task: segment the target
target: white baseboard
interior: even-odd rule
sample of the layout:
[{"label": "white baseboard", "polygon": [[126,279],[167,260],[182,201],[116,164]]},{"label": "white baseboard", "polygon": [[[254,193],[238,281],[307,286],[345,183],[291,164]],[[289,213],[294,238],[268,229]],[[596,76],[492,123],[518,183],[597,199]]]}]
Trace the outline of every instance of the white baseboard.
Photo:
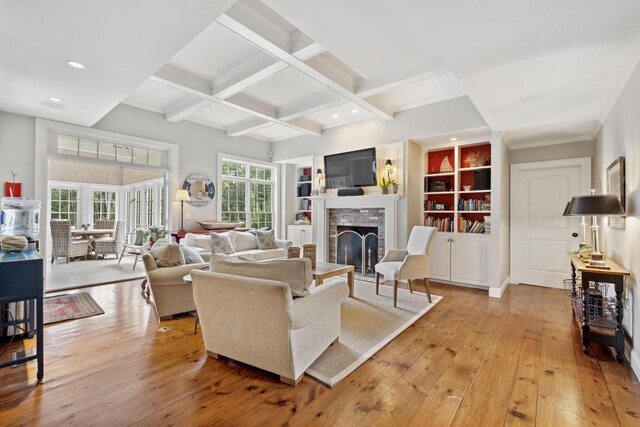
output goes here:
[{"label": "white baseboard", "polygon": [[629,353],[630,359],[630,365],[637,378],[640,378],[640,358],[635,350],[635,349],[632,348]]},{"label": "white baseboard", "polygon": [[509,285],[510,281],[510,276],[508,276],[499,288],[490,287],[489,292],[489,296],[493,298],[501,298]]}]

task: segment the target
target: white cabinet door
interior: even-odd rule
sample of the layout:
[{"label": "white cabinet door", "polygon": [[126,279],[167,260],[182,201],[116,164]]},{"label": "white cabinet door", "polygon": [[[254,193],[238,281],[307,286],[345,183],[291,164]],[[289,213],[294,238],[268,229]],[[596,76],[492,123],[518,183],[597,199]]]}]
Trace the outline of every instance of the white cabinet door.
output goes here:
[{"label": "white cabinet door", "polygon": [[471,235],[457,234],[452,238],[451,245],[451,281],[461,283],[479,285],[487,285],[488,281],[487,272],[487,256],[489,239],[483,235]]},{"label": "white cabinet door", "polygon": [[303,228],[301,231],[301,239],[302,245],[307,244],[312,244],[312,231],[311,227],[307,227],[309,228]]},{"label": "white cabinet door", "polygon": [[446,233],[436,233],[430,264],[430,278],[436,280],[438,279],[447,281],[451,281],[450,274],[451,259],[450,256],[450,234]]},{"label": "white cabinet door", "polygon": [[287,230],[287,240],[289,240],[292,242],[292,246],[301,247],[302,243],[302,234],[300,228],[288,227]]}]

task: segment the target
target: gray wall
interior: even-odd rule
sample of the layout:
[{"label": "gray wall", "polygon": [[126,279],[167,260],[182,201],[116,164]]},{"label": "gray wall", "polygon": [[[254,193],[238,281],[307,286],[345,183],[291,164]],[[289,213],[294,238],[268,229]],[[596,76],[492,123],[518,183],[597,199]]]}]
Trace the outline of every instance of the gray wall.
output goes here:
[{"label": "gray wall", "polygon": [[34,161],[35,139],[35,118],[0,111],[0,183],[2,187],[0,191],[0,195],[4,196],[4,182],[12,182],[11,170],[17,173],[16,182],[22,182],[22,197],[34,197],[35,187],[35,170]]},{"label": "gray wall", "polygon": [[586,141],[582,142],[578,142],[552,145],[519,149],[510,149],[509,160],[511,164],[555,160],[588,157],[593,157],[594,153],[594,141]]},{"label": "gray wall", "polygon": [[637,66],[604,123],[595,140],[595,153],[593,163],[593,182],[598,192],[606,191],[606,169],[618,156],[624,156],[626,165],[626,206],[627,216],[624,230],[609,228],[605,219],[601,219],[601,239],[606,255],[633,273],[626,280],[626,286],[629,291],[630,301],[625,312],[627,327],[632,334],[632,342],[631,363],[636,375],[640,376],[640,316],[637,312],[640,308],[640,290],[638,286],[638,278],[640,274],[640,258],[638,254],[638,242],[640,242],[640,119],[640,66]]}]

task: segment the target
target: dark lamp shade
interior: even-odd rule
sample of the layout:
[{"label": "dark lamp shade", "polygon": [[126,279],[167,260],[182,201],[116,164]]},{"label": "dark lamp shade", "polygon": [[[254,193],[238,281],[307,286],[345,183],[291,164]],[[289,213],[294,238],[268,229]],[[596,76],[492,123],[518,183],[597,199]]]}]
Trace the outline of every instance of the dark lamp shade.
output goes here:
[{"label": "dark lamp shade", "polygon": [[562,216],[569,216],[568,211],[569,213],[569,209],[571,202],[570,200],[566,205],[566,206],[563,212]]},{"label": "dark lamp shade", "polygon": [[322,175],[322,169],[318,168],[316,174],[320,175],[321,173]]},{"label": "dark lamp shade", "polygon": [[390,159],[387,159],[385,163],[385,166],[392,166],[392,163]]},{"label": "dark lamp shade", "polygon": [[618,216],[625,215],[625,212],[617,196],[613,195],[585,195],[583,196],[574,196],[566,210],[568,216],[580,216],[584,215],[593,216],[605,215]]}]

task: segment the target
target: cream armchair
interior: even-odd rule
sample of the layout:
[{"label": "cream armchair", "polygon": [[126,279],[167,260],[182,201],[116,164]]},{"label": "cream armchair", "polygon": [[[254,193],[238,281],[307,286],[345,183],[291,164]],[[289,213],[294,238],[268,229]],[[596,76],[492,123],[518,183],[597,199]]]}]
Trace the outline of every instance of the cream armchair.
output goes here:
[{"label": "cream armchair", "polygon": [[382,276],[393,280],[394,307],[397,307],[397,289],[399,280],[407,280],[410,292],[413,292],[411,280],[423,280],[429,303],[432,303],[429,285],[429,272],[431,255],[436,231],[435,227],[418,226],[414,226],[410,235],[406,250],[389,250],[380,262],[375,266],[376,276],[376,294],[378,294],[380,277]]},{"label": "cream armchair", "polygon": [[[217,359],[222,355],[279,375],[281,382],[296,386],[308,368],[326,348],[339,338],[340,331],[340,304],[348,295],[349,289],[344,279],[336,278],[325,281],[322,286],[311,288],[309,295],[293,299],[289,285],[280,281],[254,278],[221,273],[194,271],[192,275],[195,303],[198,311],[205,347],[210,356]],[[286,266],[281,273],[286,277]]]},{"label": "cream armchair", "polygon": [[208,269],[209,263],[190,264],[173,267],[167,267],[159,268],[155,260],[148,250],[142,249],[142,256],[151,297],[154,303],[157,316],[161,320],[169,320],[175,314],[193,311],[196,309],[194,303],[192,285],[184,282],[183,277],[189,274],[194,270]]}]

